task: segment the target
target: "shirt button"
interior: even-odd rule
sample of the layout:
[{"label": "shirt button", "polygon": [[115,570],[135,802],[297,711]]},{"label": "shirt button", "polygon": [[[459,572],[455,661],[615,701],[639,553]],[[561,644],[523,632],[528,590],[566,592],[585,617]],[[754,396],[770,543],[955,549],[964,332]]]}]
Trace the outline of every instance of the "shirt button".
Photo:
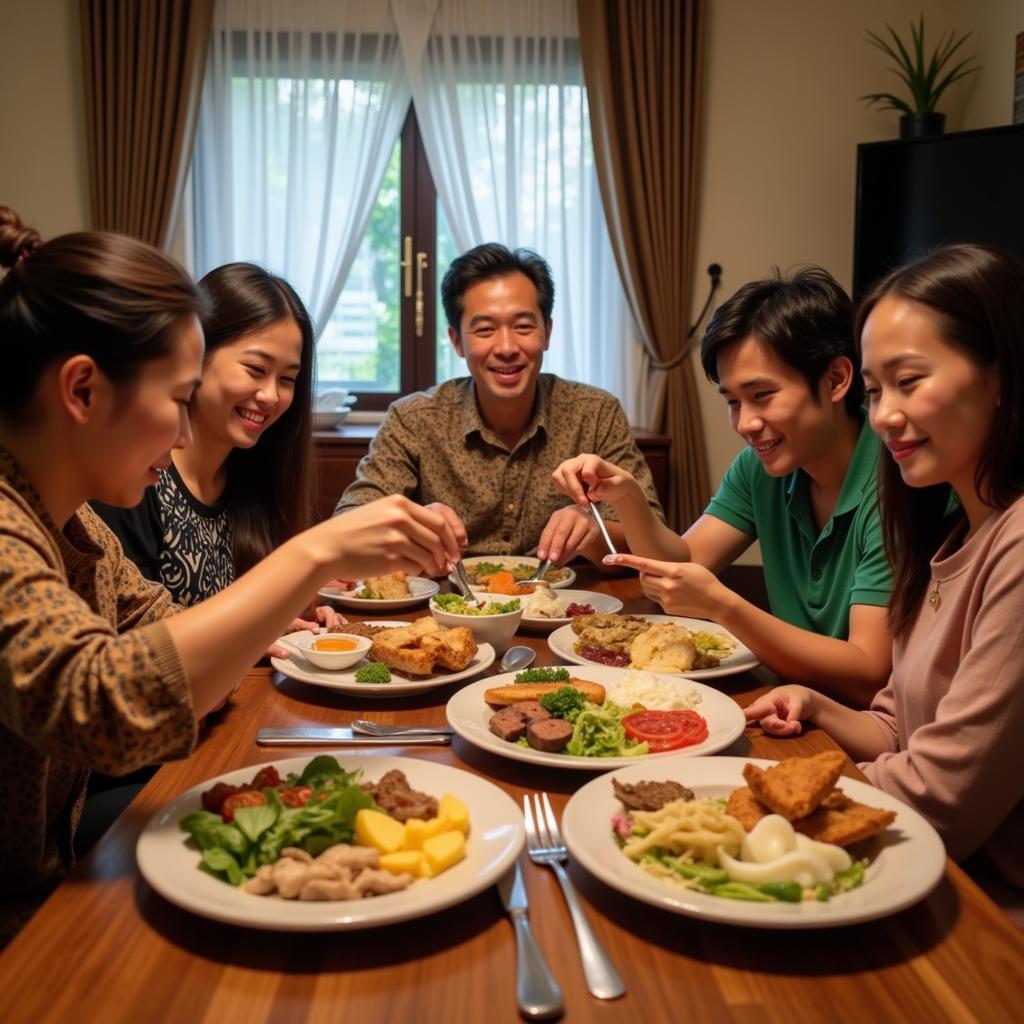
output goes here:
[{"label": "shirt button", "polygon": [[513,512],[515,508],[515,504],[513,502],[509,502],[506,507],[509,512]]}]

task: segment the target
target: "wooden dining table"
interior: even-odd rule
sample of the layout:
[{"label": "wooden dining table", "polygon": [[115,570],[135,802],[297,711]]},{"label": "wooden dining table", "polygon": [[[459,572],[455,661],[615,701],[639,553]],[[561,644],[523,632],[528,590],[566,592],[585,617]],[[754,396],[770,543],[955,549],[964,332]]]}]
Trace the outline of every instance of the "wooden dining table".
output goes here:
[{"label": "wooden dining table", "polygon": [[[514,931],[493,887],[434,915],[368,930],[305,934],[257,930],[218,923],[181,910],[155,893],[140,876],[135,859],[136,841],[149,819],[181,792],[229,770],[314,752],[256,745],[258,728],[346,724],[358,716],[384,723],[441,725],[454,685],[400,698],[363,698],[298,683],[259,667],[247,676],[227,709],[212,718],[190,758],[164,766],[0,956],[0,1022],[272,1022],[496,1022],[516,1020]],[[520,858],[534,933],[565,994],[565,1020],[602,1022],[727,1021],[755,1024],[777,1022],[1024,1021],[1024,933],[950,860],[936,889],[913,907],[869,923],[807,931],[778,931],[725,925],[682,916],[632,900],[571,864],[570,871],[596,933],[625,980],[627,994],[615,1001],[599,1001],[586,989],[567,907],[551,870],[531,863],[524,852]],[[381,747],[379,753],[431,760],[488,778],[520,804],[525,793],[547,790],[559,817],[572,793],[596,774],[527,764],[486,753],[457,738],[446,748]],[[777,758],[836,749],[820,729],[789,740],[766,737],[755,725],[723,754]],[[584,567],[575,586],[618,595],[629,613],[656,612],[633,578],[608,578]],[[763,668],[713,681],[743,706],[768,689],[774,680]],[[515,641],[535,648],[539,665],[556,663],[543,634],[520,634]],[[400,616],[411,619],[427,613],[421,605]],[[845,774],[863,778],[851,762]]]}]

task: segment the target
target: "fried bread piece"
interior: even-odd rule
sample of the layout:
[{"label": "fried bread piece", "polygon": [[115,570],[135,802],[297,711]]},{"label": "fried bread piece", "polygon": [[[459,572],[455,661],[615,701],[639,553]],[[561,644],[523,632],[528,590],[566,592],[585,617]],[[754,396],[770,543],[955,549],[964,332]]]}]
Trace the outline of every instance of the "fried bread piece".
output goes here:
[{"label": "fried bread piece", "polygon": [[382,662],[390,668],[405,674],[420,676],[429,675],[434,669],[436,659],[428,648],[424,647],[421,641],[424,636],[437,632],[442,629],[432,617],[423,617],[416,620],[408,626],[391,629],[374,637],[371,648],[367,655],[368,660]]},{"label": "fried bread piece", "polygon": [[726,808],[726,813],[737,819],[747,832],[751,831],[760,819],[771,813],[769,809],[759,802],[749,787],[742,787],[735,790],[729,795]]},{"label": "fried bread piece", "polygon": [[792,823],[795,830],[811,839],[845,847],[868,838],[885,829],[896,817],[895,812],[866,806],[848,798],[839,790],[835,790],[811,814]]},{"label": "fried bread piece", "polygon": [[421,644],[438,664],[451,671],[460,671],[466,668],[478,650],[472,631],[467,627],[453,627],[426,634],[420,640]]},{"label": "fried bread piece", "polygon": [[829,751],[809,757],[788,758],[766,770],[750,763],[744,767],[743,774],[755,797],[773,811],[792,821],[809,815],[834,787],[845,762],[845,757],[840,751]]}]

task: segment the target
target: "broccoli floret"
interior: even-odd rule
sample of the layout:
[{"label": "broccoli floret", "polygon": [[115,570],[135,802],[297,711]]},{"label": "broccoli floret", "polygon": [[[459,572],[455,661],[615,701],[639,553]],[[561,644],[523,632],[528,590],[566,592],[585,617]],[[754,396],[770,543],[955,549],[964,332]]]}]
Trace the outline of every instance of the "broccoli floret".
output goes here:
[{"label": "broccoli floret", "polygon": [[541,696],[538,703],[554,717],[573,721],[586,702],[586,697],[581,691],[571,686],[565,686],[555,691]]},{"label": "broccoli floret", "polygon": [[539,667],[524,670],[516,675],[514,681],[516,683],[559,682],[568,682],[571,678],[568,668],[555,668]]},{"label": "broccoli floret", "polygon": [[357,669],[355,673],[355,681],[359,683],[370,684],[382,684],[391,682],[391,674],[387,665],[379,662],[372,662]]}]

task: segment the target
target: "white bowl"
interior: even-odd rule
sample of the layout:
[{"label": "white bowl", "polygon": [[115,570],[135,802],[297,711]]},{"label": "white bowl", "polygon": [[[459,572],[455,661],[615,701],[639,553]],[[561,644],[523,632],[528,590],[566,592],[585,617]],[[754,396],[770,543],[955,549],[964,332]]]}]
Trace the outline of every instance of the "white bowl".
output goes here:
[{"label": "white bowl", "polygon": [[[433,598],[430,603],[430,611],[439,624],[446,627],[464,626],[470,628],[478,645],[485,643],[490,644],[498,655],[502,654],[508,647],[520,624],[523,612],[521,604],[515,611],[506,613],[489,615],[455,614],[436,607]],[[504,595],[494,595],[494,601],[481,600],[481,604],[495,603],[499,604],[515,599]]]},{"label": "white bowl", "polygon": [[[292,653],[296,653],[317,667],[329,670],[342,670],[350,667],[364,658],[372,644],[371,638],[340,633],[325,633],[315,634],[308,631],[301,631],[279,639],[277,643]],[[350,650],[340,651],[318,650],[316,645],[320,642],[336,639],[347,640],[356,645]]]},{"label": "white bowl", "polygon": [[342,408],[344,409],[329,411],[313,411],[313,429],[317,431],[331,430],[343,423],[349,412],[349,408]]}]

